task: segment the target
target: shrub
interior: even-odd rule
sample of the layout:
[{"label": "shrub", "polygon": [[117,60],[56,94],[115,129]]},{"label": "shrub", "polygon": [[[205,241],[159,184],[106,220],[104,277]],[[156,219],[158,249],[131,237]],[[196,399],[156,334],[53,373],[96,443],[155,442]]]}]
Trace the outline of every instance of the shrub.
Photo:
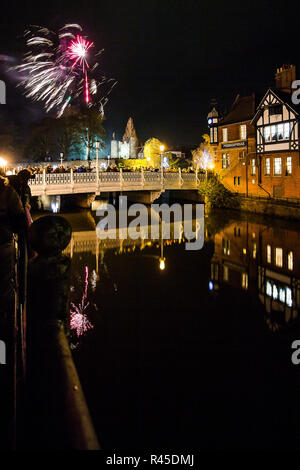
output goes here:
[{"label": "shrub", "polygon": [[206,181],[203,185],[199,190],[199,192],[203,197],[207,197],[208,202],[210,203],[212,208],[231,208],[235,209],[239,208],[240,204],[238,197],[224,186],[215,176]]}]

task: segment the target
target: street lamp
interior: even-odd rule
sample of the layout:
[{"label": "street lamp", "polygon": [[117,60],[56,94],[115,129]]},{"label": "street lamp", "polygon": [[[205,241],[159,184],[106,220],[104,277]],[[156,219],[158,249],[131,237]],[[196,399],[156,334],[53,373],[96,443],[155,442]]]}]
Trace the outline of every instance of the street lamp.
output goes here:
[{"label": "street lamp", "polygon": [[61,151],[60,156],[60,161],[62,167],[63,157],[64,155]]},{"label": "street lamp", "polygon": [[163,177],[164,179],[163,174],[163,153],[165,149],[165,147],[162,143],[162,145],[160,145],[161,159],[161,183],[163,186]]},{"label": "street lamp", "polygon": [[96,174],[97,176],[96,177],[98,181],[99,173],[99,151],[100,143],[97,139],[95,142],[96,152]]},{"label": "street lamp", "polygon": [[4,159],[0,157],[0,167],[2,167],[4,172],[5,174],[6,172],[7,161]]}]

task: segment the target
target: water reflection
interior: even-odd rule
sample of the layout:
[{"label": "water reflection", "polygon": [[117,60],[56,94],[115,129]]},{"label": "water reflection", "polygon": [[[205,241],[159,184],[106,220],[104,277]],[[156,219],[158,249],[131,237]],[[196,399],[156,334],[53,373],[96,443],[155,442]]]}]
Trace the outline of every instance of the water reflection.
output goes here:
[{"label": "water reflection", "polygon": [[106,449],[146,448],[153,447],[216,449],[255,448],[279,449],[298,448],[297,431],[300,414],[298,401],[299,380],[297,368],[291,362],[291,343],[300,337],[299,316],[299,237],[297,224],[280,221],[267,221],[257,217],[243,217],[228,213],[213,213],[205,220],[205,243],[202,250],[191,252],[185,250],[184,239],[152,240],[145,237],[138,239],[98,240],[95,228],[98,221],[92,213],[84,212],[81,219],[79,214],[65,214],[73,228],[72,240],[66,251],[72,258],[72,302],[78,306],[82,300],[87,266],[89,275],[86,299],[89,305],[85,312],[94,328],[82,335],[74,356],[102,446]]},{"label": "water reflection", "polygon": [[214,235],[215,248],[213,257],[211,261],[210,289],[223,289],[229,287],[249,291],[252,295],[257,297],[264,307],[266,323],[271,330],[276,331],[285,323],[293,321],[298,318],[300,298],[300,274],[297,262],[299,258],[300,234],[293,228],[288,228],[288,223],[280,222],[282,226],[270,226],[245,220],[232,222],[225,229]]}]

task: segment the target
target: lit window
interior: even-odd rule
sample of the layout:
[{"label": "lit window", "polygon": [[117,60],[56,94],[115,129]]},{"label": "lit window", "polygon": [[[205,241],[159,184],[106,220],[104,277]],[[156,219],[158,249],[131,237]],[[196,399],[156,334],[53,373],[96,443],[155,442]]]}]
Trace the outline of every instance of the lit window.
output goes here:
[{"label": "lit window", "polygon": [[265,160],[265,175],[270,175],[270,159],[268,156]]},{"label": "lit window", "polygon": [[256,173],[256,162],[254,157],[251,161],[251,175],[255,175]]},{"label": "lit window", "polygon": [[274,283],[273,286],[273,293],[272,295],[274,300],[277,300],[278,298],[278,290],[276,285]]},{"label": "lit window", "polygon": [[228,255],[229,257],[230,253],[230,240],[228,240],[222,239],[222,243],[223,253],[224,255]]},{"label": "lit window", "polygon": [[284,128],[283,124],[278,124],[277,129],[277,136],[278,140],[282,140],[283,138],[283,130]]},{"label": "lit window", "polygon": [[242,288],[247,290],[248,288],[248,274],[246,273],[242,273]]},{"label": "lit window", "polygon": [[228,266],[224,266],[223,275],[223,277],[224,281],[228,281],[229,279],[229,271]]},{"label": "lit window", "polygon": [[288,268],[289,270],[293,270],[293,253],[294,252],[290,251],[288,253]]},{"label": "lit window", "polygon": [[266,293],[268,296],[272,296],[272,285],[269,280],[268,282],[267,280],[266,285]]},{"label": "lit window", "polygon": [[267,245],[267,263],[271,263],[272,259],[272,254],[271,245]]},{"label": "lit window", "polygon": [[257,242],[253,242],[253,249],[252,253],[253,259],[256,259],[257,248],[256,243]]},{"label": "lit window", "polygon": [[286,173],[287,175],[291,175],[292,173],[292,157],[290,156],[289,155],[286,159]]},{"label": "lit window", "polygon": [[281,287],[279,289],[279,300],[284,303],[285,301],[285,289]]},{"label": "lit window", "polygon": [[271,130],[270,126],[266,126],[265,128],[264,126],[264,137],[265,141],[270,141],[271,135]]},{"label": "lit window", "polygon": [[275,248],[275,265],[278,267],[282,267],[283,265],[283,252],[282,248]]},{"label": "lit window", "polygon": [[282,173],[282,161],[281,157],[277,157],[275,158],[274,159],[274,175],[281,175]]},{"label": "lit window", "polygon": [[228,140],[228,130],[227,128],[223,128],[222,131],[222,138],[223,142],[227,142]]},{"label": "lit window", "polygon": [[211,143],[214,142],[213,135],[213,128],[210,128],[210,141]]},{"label": "lit window", "polygon": [[290,125],[289,123],[285,123],[284,126],[284,139],[289,139],[290,135]]},{"label": "lit window", "polygon": [[214,136],[214,142],[217,142],[218,141],[217,134],[217,127],[215,127],[213,128]]},{"label": "lit window", "polygon": [[277,132],[276,125],[272,125],[271,128],[271,140],[277,140]]},{"label": "lit window", "polygon": [[224,169],[229,167],[229,154],[223,154],[222,157],[222,168]]},{"label": "lit window", "polygon": [[241,140],[245,140],[247,137],[247,130],[246,125],[241,125],[240,128],[240,136]]},{"label": "lit window", "polygon": [[292,292],[290,288],[288,286],[286,289],[286,304],[290,307],[292,307],[293,302],[292,301]]}]

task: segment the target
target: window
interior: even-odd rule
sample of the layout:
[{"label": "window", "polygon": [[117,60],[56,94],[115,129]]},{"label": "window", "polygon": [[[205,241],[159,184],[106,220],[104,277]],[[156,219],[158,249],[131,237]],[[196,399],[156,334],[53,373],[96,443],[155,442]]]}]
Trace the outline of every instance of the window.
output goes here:
[{"label": "window", "polygon": [[242,140],[246,140],[247,136],[247,129],[246,125],[241,125],[240,128],[240,139]]},{"label": "window", "polygon": [[224,281],[228,281],[229,279],[229,271],[228,266],[224,266],[223,269],[223,279]]},{"label": "window", "polygon": [[267,245],[267,263],[271,263],[272,261],[272,252],[271,245]]},{"label": "window", "polygon": [[253,249],[252,253],[253,259],[256,259],[257,247],[256,242],[253,242]]},{"label": "window", "polygon": [[255,175],[256,173],[256,162],[254,157],[252,160],[251,158],[251,175]]},{"label": "window", "polygon": [[270,126],[265,126],[263,129],[263,133],[265,142],[275,141],[282,140],[288,140],[290,136],[290,123],[279,123],[281,124],[277,124]]},{"label": "window", "polygon": [[239,186],[241,182],[241,177],[239,176],[235,176],[234,179],[234,185],[237,186],[235,185]]},{"label": "window", "polygon": [[289,139],[290,133],[290,124],[288,123],[284,123],[284,139]]},{"label": "window", "polygon": [[224,255],[228,255],[229,257],[230,253],[230,240],[228,240],[222,239],[222,243],[223,253]]},{"label": "window", "polygon": [[222,140],[223,142],[227,142],[228,140],[228,130],[227,128],[223,128],[222,131]]},{"label": "window", "polygon": [[288,268],[289,270],[293,270],[293,253],[294,252],[290,251],[288,253]]},{"label": "window", "polygon": [[269,113],[270,117],[272,115],[277,115],[282,113],[282,105],[275,105],[274,107],[274,105],[269,108]]},{"label": "window", "polygon": [[268,156],[265,160],[265,174],[266,176],[270,175],[270,159]]},{"label": "window", "polygon": [[264,138],[266,142],[270,141],[271,137],[271,130],[270,126],[268,126],[264,128]]},{"label": "window", "polygon": [[213,135],[213,128],[210,128],[210,141],[211,143],[214,142]]},{"label": "window", "polygon": [[245,151],[243,150],[244,151],[239,151],[239,159],[240,161],[244,159],[245,157]]},{"label": "window", "polygon": [[215,127],[213,128],[214,136],[214,142],[217,142],[218,140],[217,127]]},{"label": "window", "polygon": [[229,166],[229,154],[223,154],[222,157],[222,166],[223,170],[224,168],[228,168]]},{"label": "window", "polygon": [[292,157],[290,156],[288,157],[286,157],[286,173],[287,175],[291,175],[292,173]]},{"label": "window", "polygon": [[281,175],[282,173],[282,161],[281,157],[277,157],[275,158],[274,159],[274,175]]},{"label": "window", "polygon": [[284,127],[283,124],[278,124],[277,129],[277,138],[278,140],[282,140],[284,135],[283,132]]},{"label": "window", "polygon": [[282,267],[283,265],[283,252],[282,248],[275,248],[275,265],[278,267]]},{"label": "window", "polygon": [[248,288],[248,274],[246,273],[242,273],[242,288],[247,290]]}]

